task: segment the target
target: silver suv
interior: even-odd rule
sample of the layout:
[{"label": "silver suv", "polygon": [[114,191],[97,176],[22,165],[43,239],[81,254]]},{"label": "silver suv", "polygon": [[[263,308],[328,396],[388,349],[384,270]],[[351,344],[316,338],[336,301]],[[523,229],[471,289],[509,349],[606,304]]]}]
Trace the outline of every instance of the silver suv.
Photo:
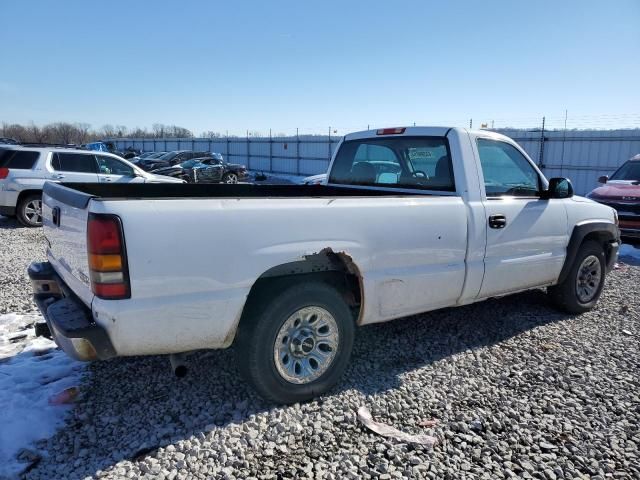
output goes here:
[{"label": "silver suv", "polygon": [[114,154],[79,149],[50,146],[0,145],[0,215],[16,216],[23,225],[30,227],[42,226],[42,216],[41,199],[43,186],[46,181],[82,183],[109,183],[113,182],[142,183],[185,183],[181,180],[166,176],[150,174]]}]

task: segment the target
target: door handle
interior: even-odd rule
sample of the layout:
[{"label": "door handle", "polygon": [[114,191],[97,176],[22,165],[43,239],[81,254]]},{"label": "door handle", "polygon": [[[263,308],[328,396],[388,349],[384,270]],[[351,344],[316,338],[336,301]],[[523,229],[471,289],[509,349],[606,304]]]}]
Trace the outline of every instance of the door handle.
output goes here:
[{"label": "door handle", "polygon": [[55,174],[51,177],[57,179],[61,179],[65,178],[65,176],[61,174]]},{"label": "door handle", "polygon": [[503,214],[494,214],[489,217],[489,227],[492,228],[497,229],[501,229],[505,228],[507,224],[507,220],[505,215]]}]

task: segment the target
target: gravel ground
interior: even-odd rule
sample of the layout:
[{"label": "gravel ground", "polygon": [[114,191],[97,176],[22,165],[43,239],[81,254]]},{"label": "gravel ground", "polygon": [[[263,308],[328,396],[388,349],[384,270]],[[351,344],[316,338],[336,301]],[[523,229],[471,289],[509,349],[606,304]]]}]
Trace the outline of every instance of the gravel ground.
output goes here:
[{"label": "gravel ground", "polygon": [[[105,478],[406,478],[536,478],[552,480],[566,478],[640,478],[640,294],[640,267],[623,265],[612,273],[597,309],[576,318],[553,310],[540,290],[475,305],[431,313],[359,330],[351,365],[339,387],[314,402],[286,407],[267,405],[240,381],[231,350],[192,354],[190,374],[182,380],[172,377],[166,357],[118,359],[91,364],[81,386],[81,396],[66,427],[38,446],[47,454],[25,477],[35,479],[100,477]],[[30,311],[29,286],[23,270],[32,258],[42,256],[40,231],[12,228],[14,223],[0,217],[2,311]],[[391,441],[368,431],[357,421],[356,410],[363,405],[370,409],[375,419],[409,433],[428,433],[439,438],[434,449]],[[435,426],[420,425],[435,419]]]}]

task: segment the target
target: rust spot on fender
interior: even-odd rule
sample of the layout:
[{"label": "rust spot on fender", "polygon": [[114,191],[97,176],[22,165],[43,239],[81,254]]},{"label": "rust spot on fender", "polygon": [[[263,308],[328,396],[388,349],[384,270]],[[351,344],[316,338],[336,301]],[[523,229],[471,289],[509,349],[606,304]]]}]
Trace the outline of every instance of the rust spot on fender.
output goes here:
[{"label": "rust spot on fender", "polygon": [[[346,272],[357,277],[360,294],[360,304],[358,316],[356,324],[361,326],[364,315],[364,287],[362,274],[350,255],[346,251],[334,252],[332,248],[327,247],[318,252],[304,256],[305,260],[311,262],[313,266],[313,271],[320,271],[339,270],[346,269]],[[357,300],[350,290],[346,299],[351,306],[357,305]]]}]

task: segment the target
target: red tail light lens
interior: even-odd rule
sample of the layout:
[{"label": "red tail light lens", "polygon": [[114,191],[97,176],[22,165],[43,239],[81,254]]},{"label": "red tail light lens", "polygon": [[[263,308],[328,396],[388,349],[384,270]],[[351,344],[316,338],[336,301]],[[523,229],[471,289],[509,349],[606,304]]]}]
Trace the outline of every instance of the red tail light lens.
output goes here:
[{"label": "red tail light lens", "polygon": [[376,133],[378,134],[376,135],[387,135],[398,134],[402,134],[406,131],[406,127],[399,127],[397,128],[390,128],[378,129]]},{"label": "red tail light lens", "polygon": [[105,299],[119,299],[130,298],[130,290],[125,245],[121,221],[119,217],[114,215],[90,214],[87,227],[87,243],[92,291],[97,297]]},{"label": "red tail light lens", "polygon": [[0,169],[0,179],[4,179],[8,177],[9,172],[9,168],[3,167],[1,168]]}]

